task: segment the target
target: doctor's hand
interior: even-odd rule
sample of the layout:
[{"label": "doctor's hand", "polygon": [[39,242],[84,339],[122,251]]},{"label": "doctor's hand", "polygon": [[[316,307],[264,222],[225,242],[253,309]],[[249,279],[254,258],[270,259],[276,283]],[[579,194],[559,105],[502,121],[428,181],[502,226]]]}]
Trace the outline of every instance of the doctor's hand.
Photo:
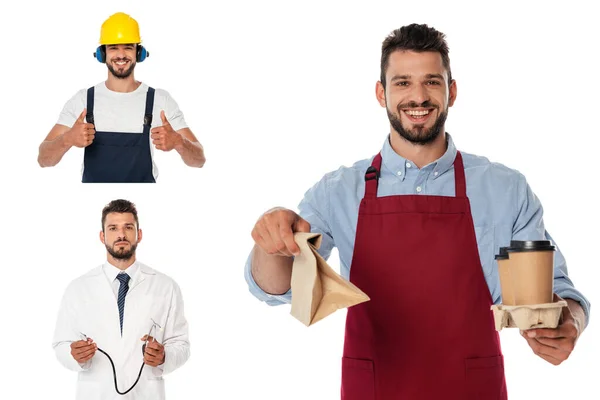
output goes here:
[{"label": "doctor's hand", "polygon": [[183,144],[183,137],[178,133],[174,131],[167,119],[165,115],[164,110],[161,110],[161,118],[163,125],[159,127],[153,128],[151,131],[151,138],[153,143],[157,149],[165,151],[170,151],[174,149],[174,148]]},{"label": "doctor's hand", "polygon": [[310,224],[293,211],[285,208],[277,207],[267,211],[259,218],[252,231],[252,237],[258,247],[268,254],[284,256],[300,255],[300,249],[294,240],[294,233],[299,232],[310,232]]},{"label": "doctor's hand", "polygon": [[84,108],[81,114],[72,127],[72,128],[65,132],[63,136],[66,145],[71,146],[75,146],[81,148],[89,146],[93,142],[95,135],[95,128],[93,124],[85,122],[86,113],[86,109]]},{"label": "doctor's hand", "polygon": [[82,364],[86,362],[92,358],[96,352],[97,348],[97,344],[92,341],[91,337],[86,340],[82,340],[71,343],[71,355],[77,362]]},{"label": "doctor's hand", "polygon": [[144,357],[144,363],[153,367],[156,367],[164,363],[165,357],[164,346],[155,340],[152,336],[145,335],[140,339],[143,341],[149,341],[145,348]]},{"label": "doctor's hand", "polygon": [[[573,316],[568,306],[562,309],[561,320],[556,328],[552,329],[543,328],[521,331],[521,334],[527,341],[534,353],[543,359],[554,365],[559,365],[569,357],[575,346],[581,330],[579,323]],[[553,302],[562,301],[562,298],[555,294]]]}]

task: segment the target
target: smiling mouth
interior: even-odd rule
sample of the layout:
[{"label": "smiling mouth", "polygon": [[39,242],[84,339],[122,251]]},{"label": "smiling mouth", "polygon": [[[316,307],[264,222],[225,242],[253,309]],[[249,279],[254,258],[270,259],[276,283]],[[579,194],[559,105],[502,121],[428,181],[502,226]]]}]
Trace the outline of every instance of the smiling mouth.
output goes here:
[{"label": "smiling mouth", "polygon": [[403,111],[404,113],[408,118],[411,122],[421,123],[426,122],[433,113],[435,109],[433,108],[431,109],[420,110],[410,109],[404,109]]},{"label": "smiling mouth", "polygon": [[123,67],[129,63],[129,61],[127,60],[123,60],[119,61],[115,61],[112,63],[119,67]]}]

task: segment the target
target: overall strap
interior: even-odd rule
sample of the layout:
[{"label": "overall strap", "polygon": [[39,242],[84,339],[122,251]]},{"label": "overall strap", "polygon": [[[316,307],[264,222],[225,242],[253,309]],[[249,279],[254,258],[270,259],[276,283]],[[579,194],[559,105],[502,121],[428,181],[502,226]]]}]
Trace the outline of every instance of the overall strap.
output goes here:
[{"label": "overall strap", "polygon": [[147,92],[146,101],[144,120],[144,124],[143,133],[145,134],[149,134],[152,122],[153,116],[153,111],[155,92],[155,88],[149,87]]},{"label": "overall strap", "polygon": [[87,123],[94,124],[94,117],[93,113],[94,107],[94,97],[95,89],[93,86],[87,89],[87,106],[86,119]]},{"label": "overall strap", "polygon": [[456,156],[454,163],[455,181],[455,197],[465,198],[467,197],[466,192],[466,183],[464,167],[463,161],[461,153],[458,150]]},{"label": "overall strap", "polygon": [[377,198],[378,181],[380,174],[381,167],[382,161],[381,153],[378,153],[374,158],[370,167],[366,170],[365,177],[365,198]]}]

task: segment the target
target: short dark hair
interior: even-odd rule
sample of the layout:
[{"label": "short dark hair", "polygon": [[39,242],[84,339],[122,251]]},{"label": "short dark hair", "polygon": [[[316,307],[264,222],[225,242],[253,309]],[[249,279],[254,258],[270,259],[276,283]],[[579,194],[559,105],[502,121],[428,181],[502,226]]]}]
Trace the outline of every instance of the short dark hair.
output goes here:
[{"label": "short dark hair", "polygon": [[381,73],[380,80],[384,88],[386,84],[386,72],[389,62],[389,57],[394,51],[405,50],[420,52],[432,51],[440,53],[442,60],[444,66],[448,72],[448,83],[450,84],[452,80],[451,74],[449,54],[449,48],[445,38],[445,34],[425,24],[411,24],[397,29],[390,33],[382,43],[381,64]]},{"label": "short dark hair", "polygon": [[112,201],[103,208],[102,213],[102,221],[101,219],[102,227],[103,232],[106,216],[110,213],[129,213],[133,214],[137,227],[139,229],[139,223],[136,209],[135,204],[127,200],[119,199]]}]

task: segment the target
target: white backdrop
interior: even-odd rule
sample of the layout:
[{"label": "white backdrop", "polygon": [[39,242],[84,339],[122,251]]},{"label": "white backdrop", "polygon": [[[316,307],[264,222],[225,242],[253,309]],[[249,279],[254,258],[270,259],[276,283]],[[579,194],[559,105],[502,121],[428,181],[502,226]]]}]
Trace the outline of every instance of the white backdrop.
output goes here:
[{"label": "white backdrop", "polygon": [[[165,379],[169,399],[337,399],[339,394],[344,315],[342,311],[308,329],[289,316],[289,306],[270,308],[248,294],[242,270],[252,243],[250,230],[262,211],[276,205],[295,208],[306,190],[326,172],[377,153],[388,131],[387,117],[375,100],[374,87],[379,75],[380,43],[391,30],[412,22],[428,23],[447,34],[454,77],[458,84],[458,101],[450,111],[447,127],[460,150],[483,155],[523,172],[544,205],[546,225],[567,257],[572,279],[595,305],[600,302],[596,236],[598,223],[597,176],[594,165],[600,143],[597,119],[599,84],[596,71],[597,23],[588,1],[569,1],[566,7],[545,2],[504,2],[499,6],[436,2],[362,2],[357,5],[331,1],[273,2],[239,0],[195,3],[184,1],[117,1],[87,2],[62,0],[51,2],[14,2],[0,14],[3,130],[2,165],[2,314],[0,373],[3,399],[30,398],[73,399],[76,375],[60,367],[50,346],[60,298],[68,282],[105,260],[99,237],[101,207],[116,197],[130,199],[138,205],[144,237],[137,254],[140,260],[173,277],[182,287],[191,334],[192,356],[186,365]],[[199,171],[185,167],[175,152],[158,154],[159,183],[155,186],[79,184],[81,149],[71,150],[57,167],[43,170],[36,164],[37,147],[53,125],[64,103],[78,90],[104,80],[107,69],[92,58],[102,21],[116,11],[128,12],[138,20],[150,58],[136,68],[136,78],[171,92],[206,151],[207,165]],[[510,399],[600,399],[597,361],[600,356],[598,318],[595,314],[570,359],[557,368],[536,357],[516,330],[501,331]],[[339,260],[334,252],[329,263],[337,269]]]}]

